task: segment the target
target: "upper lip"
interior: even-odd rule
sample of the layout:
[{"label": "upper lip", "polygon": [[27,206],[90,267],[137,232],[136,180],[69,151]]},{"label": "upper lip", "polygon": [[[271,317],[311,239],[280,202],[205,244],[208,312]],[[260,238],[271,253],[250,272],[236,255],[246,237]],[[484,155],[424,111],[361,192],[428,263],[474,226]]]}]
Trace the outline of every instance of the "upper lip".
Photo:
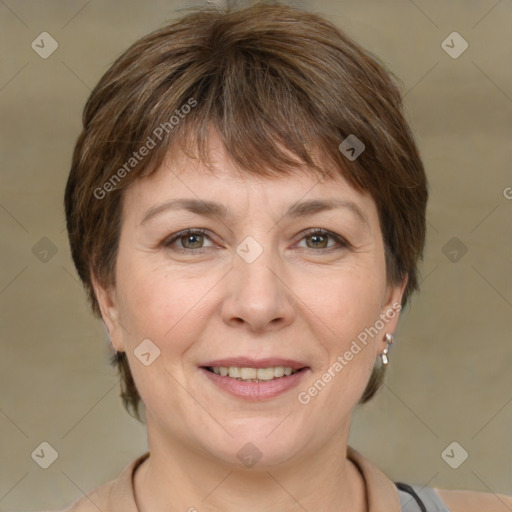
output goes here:
[{"label": "upper lip", "polygon": [[220,359],[208,362],[200,367],[235,367],[258,368],[265,368],[281,366],[284,367],[289,367],[298,370],[309,366],[303,362],[284,358],[276,358],[254,359],[247,357],[234,357],[232,358]]}]

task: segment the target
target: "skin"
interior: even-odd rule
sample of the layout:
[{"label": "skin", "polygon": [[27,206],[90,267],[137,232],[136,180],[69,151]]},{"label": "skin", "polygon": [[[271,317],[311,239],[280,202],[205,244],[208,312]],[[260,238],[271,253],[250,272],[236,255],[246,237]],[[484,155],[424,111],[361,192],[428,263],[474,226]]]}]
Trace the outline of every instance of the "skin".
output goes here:
[{"label": "skin", "polygon": [[[382,235],[375,203],[369,195],[357,192],[342,177],[322,181],[312,172],[270,179],[241,173],[229,159],[215,132],[209,138],[214,174],[197,161],[179,153],[150,176],[138,180],[125,192],[115,288],[103,288],[94,277],[95,290],[114,348],[126,352],[139,393],[145,405],[150,457],[135,473],[134,483],[137,503],[140,511],[224,511],[296,511],[311,510],[360,512],[367,510],[364,483],[356,467],[345,457],[352,413],[362,394],[377,358],[385,347],[384,334],[395,332],[398,314],[306,405],[299,403],[297,393],[308,389],[350,346],[360,333],[400,301],[406,282],[395,285],[387,283]],[[309,373],[297,388],[265,401],[248,401],[227,394],[212,384],[197,367],[214,359],[242,355],[256,358],[283,357],[307,362]],[[166,211],[141,224],[147,210],[177,197],[219,201],[233,213],[225,219],[198,215],[182,209]],[[284,215],[289,206],[298,201],[339,198],[356,203],[368,221],[364,223],[348,208],[336,208],[293,219]],[[160,349],[160,356],[147,367],[136,358],[133,352],[143,339],[150,339]],[[249,235],[263,247],[262,255],[249,264],[237,254],[236,247]],[[243,467],[236,453],[249,442],[263,454],[252,468]],[[328,229],[351,244],[345,247],[333,238],[303,234],[308,228]],[[179,238],[166,247],[172,235],[188,228],[205,228],[206,236]]]}]

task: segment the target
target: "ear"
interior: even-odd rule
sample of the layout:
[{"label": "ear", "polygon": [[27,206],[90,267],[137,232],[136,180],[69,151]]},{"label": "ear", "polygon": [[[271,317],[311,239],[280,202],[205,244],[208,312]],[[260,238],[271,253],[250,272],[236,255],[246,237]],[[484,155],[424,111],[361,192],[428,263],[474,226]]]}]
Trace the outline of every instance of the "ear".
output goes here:
[{"label": "ear", "polygon": [[386,292],[383,301],[381,311],[381,319],[385,322],[385,326],[383,329],[383,335],[387,333],[392,334],[396,331],[401,309],[402,309],[401,303],[404,291],[408,281],[408,276],[406,275],[400,283],[389,283],[386,287]]},{"label": "ear", "polygon": [[114,287],[104,287],[99,281],[94,271],[91,270],[91,279],[96,298],[98,302],[104,324],[109,334],[110,340],[113,346],[117,351],[121,352],[125,351],[123,334],[121,325],[119,321],[119,316],[118,303]]}]

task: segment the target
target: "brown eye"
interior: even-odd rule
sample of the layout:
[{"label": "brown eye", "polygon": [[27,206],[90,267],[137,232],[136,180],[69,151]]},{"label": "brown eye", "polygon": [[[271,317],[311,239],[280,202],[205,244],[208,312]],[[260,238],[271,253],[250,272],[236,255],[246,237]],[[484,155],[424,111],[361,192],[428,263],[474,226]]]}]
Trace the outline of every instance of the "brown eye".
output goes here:
[{"label": "brown eye", "polygon": [[203,241],[203,235],[199,234],[191,234],[179,237],[179,240],[183,248],[188,249],[194,249],[201,248]]},{"label": "brown eye", "polygon": [[[305,233],[305,234],[301,240],[306,240],[306,248],[315,250],[324,249],[348,248],[351,245],[341,237],[328,231],[320,229],[313,229]],[[335,243],[329,243],[332,239]]]},{"label": "brown eye", "polygon": [[314,235],[309,235],[304,239],[308,240],[308,238],[311,242],[309,245],[306,241],[306,243],[309,248],[326,248],[328,243],[328,236],[320,234],[312,234]]},{"label": "brown eye", "polygon": [[201,229],[190,229],[173,235],[163,242],[164,247],[170,250],[180,252],[201,252],[202,249],[208,249],[212,247],[212,244],[205,246],[205,242],[211,238]]}]

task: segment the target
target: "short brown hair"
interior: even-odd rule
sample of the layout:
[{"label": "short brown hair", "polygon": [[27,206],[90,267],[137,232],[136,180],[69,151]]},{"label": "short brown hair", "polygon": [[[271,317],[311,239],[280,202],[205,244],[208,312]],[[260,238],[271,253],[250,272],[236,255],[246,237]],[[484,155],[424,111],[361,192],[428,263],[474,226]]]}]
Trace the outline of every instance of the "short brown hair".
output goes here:
[{"label": "short brown hair", "polygon": [[[92,285],[92,271],[103,286],[115,286],[115,265],[120,234],[123,191],[136,179],[157,169],[170,149],[179,146],[208,164],[207,139],[209,126],[214,126],[232,160],[245,172],[268,176],[291,173],[302,168],[327,176],[342,175],[356,190],[369,192],[376,204],[384,241],[388,282],[396,284],[409,277],[402,299],[402,306],[419,286],[417,266],[422,257],[425,238],[425,213],[428,194],[424,170],[414,139],[402,112],[402,102],[396,78],[370,54],[320,15],[278,2],[259,2],[236,10],[222,10],[212,7],[195,9],[176,21],[139,39],[114,62],[93,90],[83,111],[83,130],[76,143],[65,193],[65,209],[72,257],[96,315],[101,316]],[[117,353],[112,361],[120,370],[124,405],[138,417],[139,396],[124,353]],[[352,159],[338,147],[349,135],[355,136],[366,146],[358,158]],[[383,380],[383,367],[377,364],[360,402],[370,400]],[[143,145],[150,149],[141,156]],[[321,162],[313,157],[321,154]]]}]

